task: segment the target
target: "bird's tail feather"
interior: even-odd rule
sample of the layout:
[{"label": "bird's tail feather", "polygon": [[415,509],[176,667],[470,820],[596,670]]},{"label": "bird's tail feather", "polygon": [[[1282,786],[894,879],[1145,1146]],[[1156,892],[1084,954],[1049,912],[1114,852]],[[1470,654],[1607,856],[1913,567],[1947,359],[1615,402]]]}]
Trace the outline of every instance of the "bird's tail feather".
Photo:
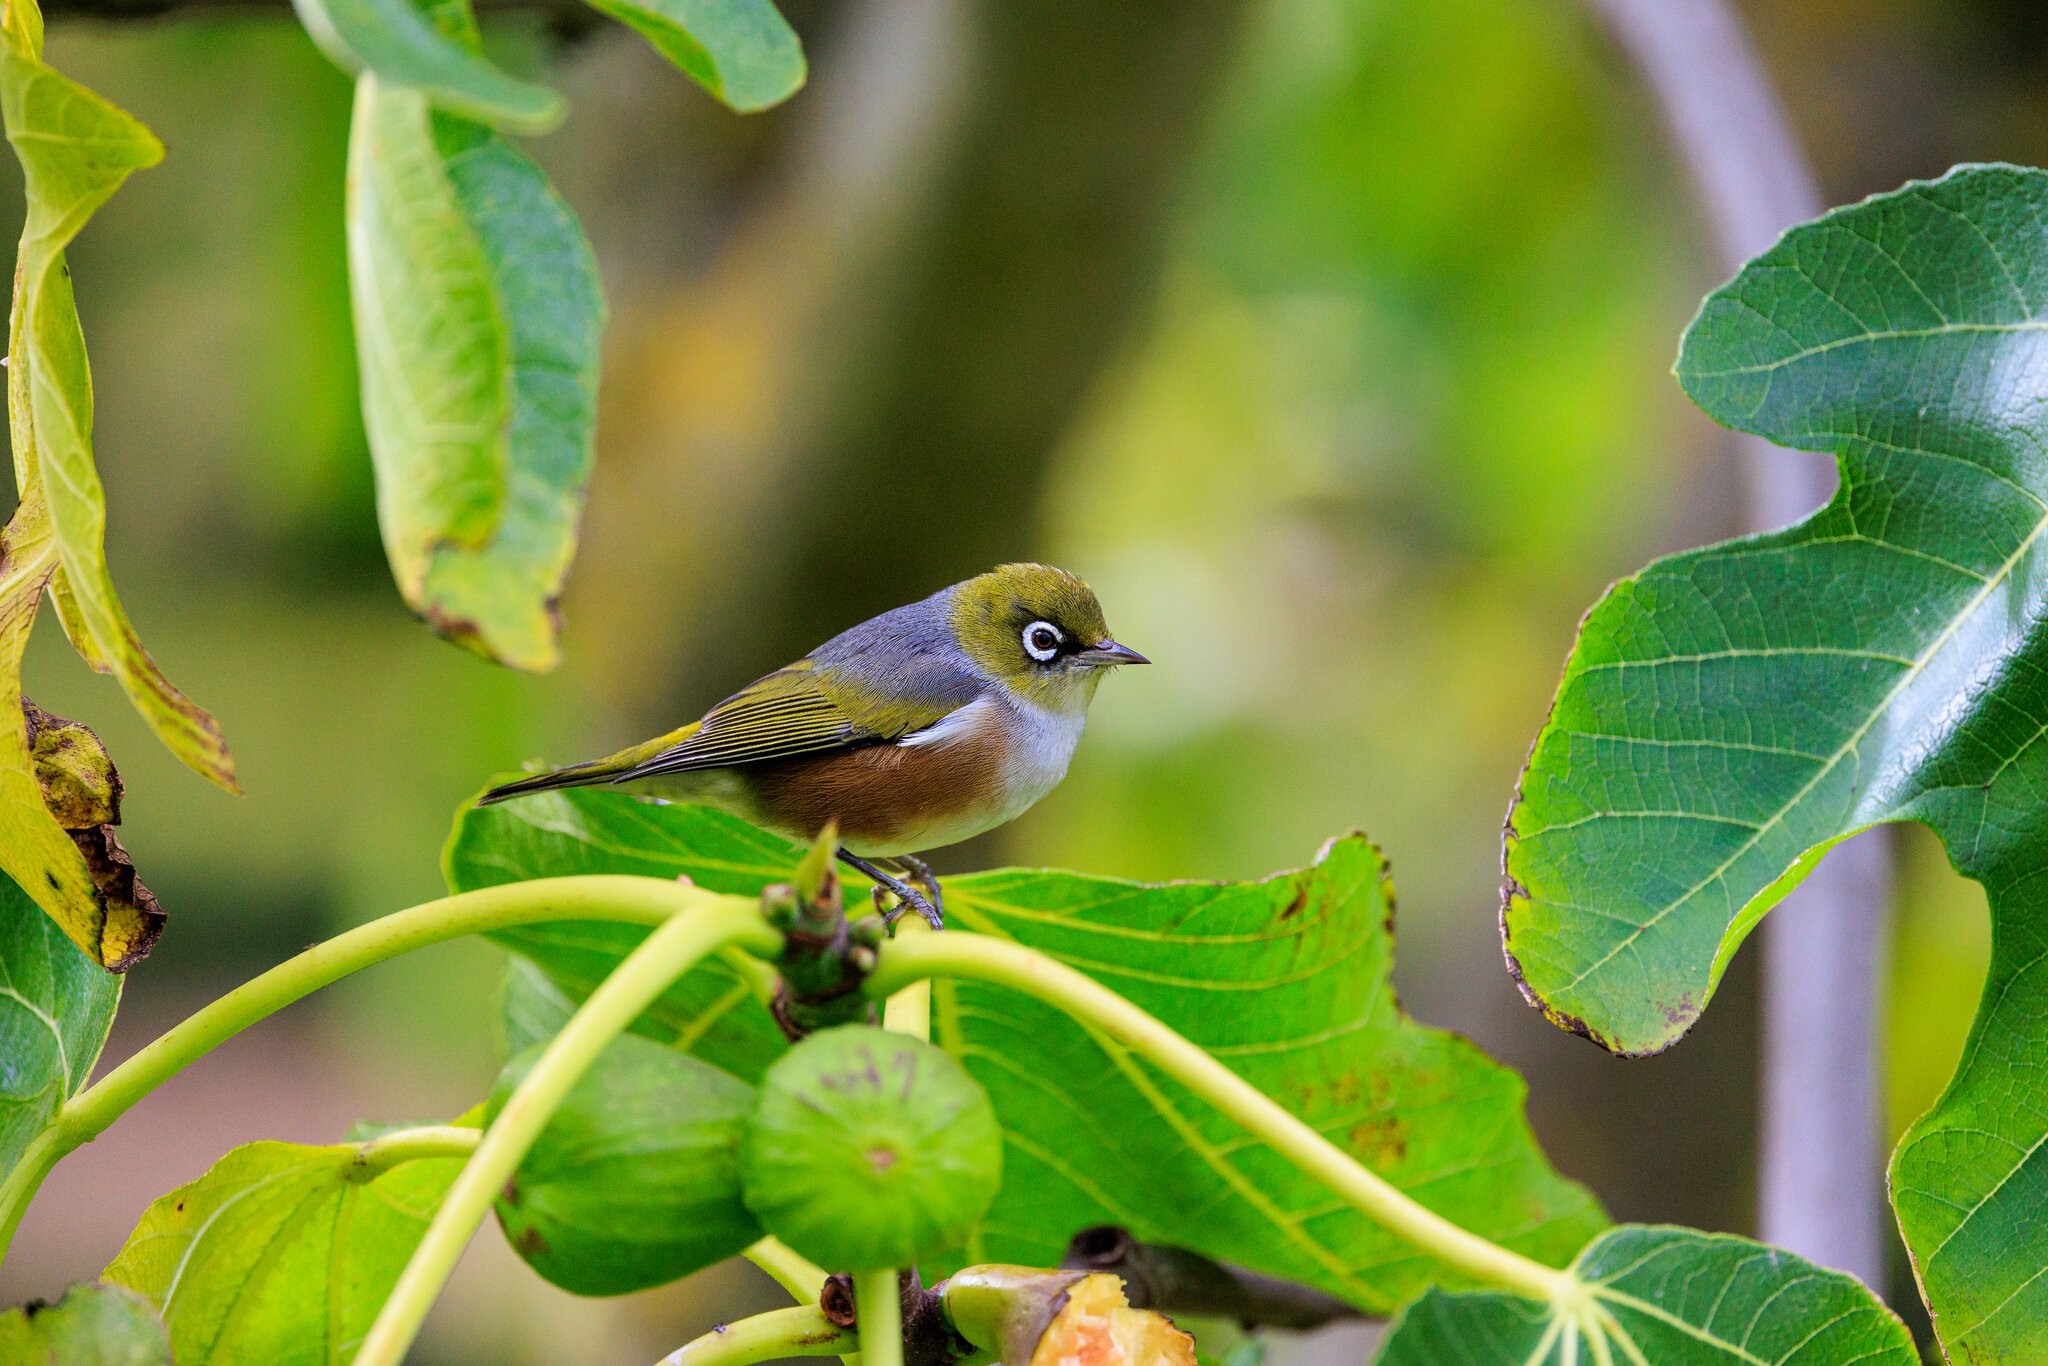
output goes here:
[{"label": "bird's tail feather", "polygon": [[514,797],[540,792],[609,782],[620,770],[607,761],[599,760],[538,773],[488,790],[476,800],[476,806],[488,806]]},{"label": "bird's tail feather", "polygon": [[698,728],[699,723],[693,723],[680,730],[600,759],[538,773],[490,789],[477,799],[476,805],[485,806],[526,794],[621,781],[630,777],[636,769]]}]

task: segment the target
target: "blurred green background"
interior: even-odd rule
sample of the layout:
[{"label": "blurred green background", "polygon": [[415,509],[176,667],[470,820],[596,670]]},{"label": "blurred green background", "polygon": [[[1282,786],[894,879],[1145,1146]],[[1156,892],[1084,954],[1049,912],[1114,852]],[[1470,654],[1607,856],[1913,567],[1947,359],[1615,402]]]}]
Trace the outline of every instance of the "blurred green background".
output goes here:
[{"label": "blurred green background", "polygon": [[[157,658],[226,727],[249,795],[227,798],[178,766],[45,620],[32,645],[27,688],[40,704],[98,727],[128,778],[125,840],[172,919],[156,955],[133,973],[109,1058],[119,1058],[201,1001],[313,940],[439,891],[438,852],[454,806],[523,758],[579,759],[670,726],[846,624],[1008,558],[1047,558],[1092,580],[1118,634],[1158,662],[1109,682],[1068,782],[1027,817],[941,866],[1021,861],[1148,878],[1252,876],[1305,861],[1328,835],[1363,827],[1391,854],[1399,889],[1403,1000],[1527,1072],[1534,1119],[1558,1167],[1593,1184],[1617,1216],[1748,1232],[1754,1184],[1754,968],[1746,953],[1696,1035],[1661,1059],[1620,1064],[1541,1022],[1504,974],[1495,927],[1500,818],[1581,613],[1608,581],[1661,551],[1731,534],[1738,514],[1730,443],[1686,404],[1667,372],[1680,330],[1717,275],[1690,190],[1634,77],[1574,0],[791,0],[813,64],[810,88],[765,117],[724,112],[622,30],[531,12],[492,20],[493,43],[570,94],[570,124],[530,146],[585,221],[611,297],[598,457],[558,674],[538,679],[491,668],[439,642],[404,612],[383,565],[356,397],[340,219],[349,88],[281,9],[51,28],[51,61],[143,117],[171,149],[99,214],[71,258],[95,367],[114,574]],[[227,1046],[59,1170],[25,1223],[0,1291],[6,1303],[97,1273],[148,1201],[247,1138],[334,1139],[354,1117],[441,1117],[469,1106],[494,1073],[495,952],[454,945],[367,974]],[[1970,160],[2048,161],[2048,18],[2027,0],[1755,0],[1742,8],[1831,203]],[[419,1356],[438,1363],[639,1363],[772,1294],[744,1267],[620,1302],[578,1301],[534,1279],[487,1234]],[[1906,837],[1890,1022],[1890,1121],[1894,1134],[1934,1097],[1958,1053],[1989,946],[1981,897],[1918,830]],[[1356,1342],[1298,1346],[1286,1360],[1358,1360]]]}]

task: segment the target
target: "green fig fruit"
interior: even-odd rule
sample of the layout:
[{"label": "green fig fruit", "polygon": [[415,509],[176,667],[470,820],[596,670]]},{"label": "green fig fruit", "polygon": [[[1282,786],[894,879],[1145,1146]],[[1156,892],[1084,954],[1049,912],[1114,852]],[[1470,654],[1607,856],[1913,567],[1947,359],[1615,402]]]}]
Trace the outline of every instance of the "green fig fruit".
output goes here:
[{"label": "green fig fruit", "polygon": [[[540,1275],[564,1289],[584,1295],[617,1295],[664,1284],[735,1255],[763,1235],[740,1195],[739,1151],[747,1116],[754,1106],[754,1089],[716,1067],[647,1039],[629,1035],[614,1040],[565,1098],[495,1205],[507,1240]],[[508,1064],[492,1094],[487,1114],[494,1117],[546,1045],[533,1045]]]},{"label": "green fig fruit", "polygon": [[909,1035],[858,1025],[822,1030],[803,1041],[767,1069],[742,1153],[745,1201],[771,1233],[827,1268],[855,1270],[902,1267],[964,1241],[991,1205],[1001,1185],[1002,1140],[992,1106],[983,1088],[945,1052]]}]

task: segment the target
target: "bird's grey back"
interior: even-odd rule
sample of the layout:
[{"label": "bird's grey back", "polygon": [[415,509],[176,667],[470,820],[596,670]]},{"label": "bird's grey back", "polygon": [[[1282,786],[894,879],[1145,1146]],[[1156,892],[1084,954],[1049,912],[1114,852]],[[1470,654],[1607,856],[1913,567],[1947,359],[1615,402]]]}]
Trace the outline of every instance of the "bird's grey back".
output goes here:
[{"label": "bird's grey back", "polygon": [[951,618],[955,585],[921,600],[880,614],[837,635],[813,652],[810,659],[865,691],[960,706],[972,701],[987,685],[987,680],[972,669],[957,641]]}]

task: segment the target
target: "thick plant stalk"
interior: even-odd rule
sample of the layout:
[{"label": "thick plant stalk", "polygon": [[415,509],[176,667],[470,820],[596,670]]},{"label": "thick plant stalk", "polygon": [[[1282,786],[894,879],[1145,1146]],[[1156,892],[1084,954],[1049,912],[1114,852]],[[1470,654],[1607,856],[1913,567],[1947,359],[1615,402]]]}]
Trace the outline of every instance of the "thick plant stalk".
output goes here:
[{"label": "thick plant stalk", "polygon": [[616,875],[587,875],[522,882],[466,892],[390,914],[329,939],[269,970],[195,1012],[66,1103],[55,1121],[32,1141],[0,1189],[0,1262],[29,1200],[59,1159],[99,1134],[157,1086],[234,1035],[314,991],[357,971],[419,948],[494,929],[554,920],[583,919],[658,925],[682,911],[721,903],[751,908],[753,903],[658,878]]},{"label": "thick plant stalk", "polygon": [[855,1345],[855,1333],[831,1323],[815,1305],[801,1305],[757,1315],[718,1327],[664,1357],[658,1366],[748,1366],[752,1363],[787,1357],[835,1355],[845,1353]]},{"label": "thick plant stalk", "polygon": [[[1768,917],[1762,928],[1762,1095],[1758,1225],[1762,1238],[1879,1287],[1885,1281],[1884,1173],[1880,1102],[1879,982],[1889,930],[1890,856],[1886,832],[1872,829],[1839,847]],[[1725,0],[1591,0],[1659,103],[1698,191],[1726,268],[1732,271],[1770,246],[1784,229],[1820,213],[1821,196],[1748,45],[1740,19]],[[1792,524],[1826,503],[1836,483],[1832,461],[1745,435],[1738,438],[1750,529],[1761,531]]]},{"label": "thick plant stalk", "polygon": [[[912,982],[891,996],[884,1004],[884,1027],[890,1031],[905,1033],[929,1042],[931,1037],[932,989],[929,979]],[[899,918],[894,932],[897,938],[933,933],[932,928],[918,917],[907,915]]]},{"label": "thick plant stalk", "polygon": [[899,1273],[893,1267],[855,1272],[854,1277],[859,1343],[864,1366],[903,1366],[902,1322]]},{"label": "thick plant stalk", "polygon": [[897,939],[886,946],[865,988],[871,996],[888,997],[917,980],[937,976],[961,977],[1007,987],[1038,999],[1117,1039],[1346,1200],[1353,1207],[1440,1262],[1478,1283],[1542,1302],[1565,1299],[1583,1291],[1570,1272],[1551,1268],[1473,1233],[1432,1211],[1353,1159],[1324,1136],[1160,1020],[1084,974],[1035,949],[985,935],[952,932]]},{"label": "thick plant stalk", "polygon": [[770,955],[779,950],[781,939],[754,904],[735,898],[718,898],[672,917],[625,957],[558,1033],[508,1099],[446,1195],[355,1357],[355,1366],[398,1366],[474,1232],[564,1099],[604,1049],[685,972],[706,957],[733,943]]}]

